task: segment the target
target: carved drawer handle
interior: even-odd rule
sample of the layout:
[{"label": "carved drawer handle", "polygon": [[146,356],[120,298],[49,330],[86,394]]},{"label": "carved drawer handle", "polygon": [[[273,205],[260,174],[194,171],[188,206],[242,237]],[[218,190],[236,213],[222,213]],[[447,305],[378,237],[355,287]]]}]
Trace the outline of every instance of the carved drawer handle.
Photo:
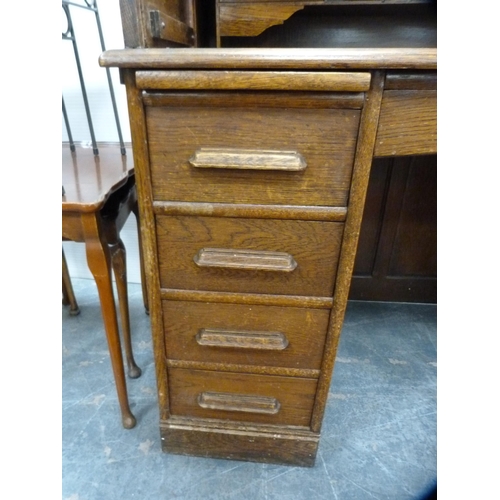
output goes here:
[{"label": "carved drawer handle", "polygon": [[248,150],[241,149],[221,148],[199,148],[190,159],[189,162],[193,167],[198,168],[232,169],[274,171],[284,171],[295,172],[304,170],[307,166],[306,162],[301,154],[295,151]]},{"label": "carved drawer handle", "polygon": [[217,329],[201,329],[195,337],[198,344],[204,346],[230,348],[257,349],[262,350],[284,350],[288,345],[288,341],[285,335],[280,332],[241,331]]},{"label": "carved drawer handle", "polygon": [[243,412],[265,414],[273,415],[278,413],[281,405],[277,399],[270,397],[226,393],[208,392],[203,392],[198,395],[197,401],[199,406],[206,409]]},{"label": "carved drawer handle", "polygon": [[233,269],[290,272],[297,268],[297,263],[291,254],[280,252],[261,251],[245,250],[208,248],[204,248],[199,251],[193,259],[196,264],[201,267],[229,268]]}]

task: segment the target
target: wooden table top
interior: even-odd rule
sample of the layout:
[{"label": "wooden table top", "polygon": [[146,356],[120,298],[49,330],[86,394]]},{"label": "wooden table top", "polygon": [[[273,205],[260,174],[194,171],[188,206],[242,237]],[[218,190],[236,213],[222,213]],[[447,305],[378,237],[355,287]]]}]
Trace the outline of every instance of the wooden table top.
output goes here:
[{"label": "wooden table top", "polygon": [[118,144],[98,144],[99,156],[94,156],[92,148],[77,146],[75,153],[71,152],[68,144],[62,144],[62,183],[65,193],[62,197],[62,212],[90,212],[99,210],[110,195],[120,187],[125,184],[130,175],[134,173],[133,155],[130,147],[126,148],[127,155],[122,156]]}]

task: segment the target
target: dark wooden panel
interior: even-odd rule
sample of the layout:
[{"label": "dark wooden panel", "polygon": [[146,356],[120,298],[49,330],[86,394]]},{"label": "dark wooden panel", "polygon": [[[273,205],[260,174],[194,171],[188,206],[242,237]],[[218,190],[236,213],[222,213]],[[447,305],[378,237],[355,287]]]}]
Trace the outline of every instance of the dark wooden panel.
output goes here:
[{"label": "dark wooden panel", "polygon": [[[288,6],[281,11],[276,11],[273,21],[273,8],[264,5],[266,12],[251,5],[236,5],[226,4],[224,8],[226,15],[223,21],[221,42],[223,47],[283,47],[306,48],[340,47],[345,48],[382,47],[388,48],[415,47],[437,47],[437,32],[436,9],[434,5],[351,5],[309,6],[300,11],[297,6]],[[235,19],[235,15],[238,10],[245,11],[247,19]],[[259,35],[255,36],[262,28],[266,30]],[[297,11],[293,13],[294,7]]]},{"label": "dark wooden panel", "polygon": [[437,90],[437,71],[388,71],[386,75],[384,90]]},{"label": "dark wooden panel", "polygon": [[380,235],[382,228],[384,211],[393,160],[389,159],[378,159],[373,162],[363,217],[354,270],[355,276],[371,276],[377,254]]},{"label": "dark wooden panel", "polygon": [[333,109],[361,109],[364,102],[364,92],[351,92],[319,93],[294,91],[292,100],[289,94],[278,93],[271,91],[261,91],[254,93],[223,91],[206,91],[202,92],[178,91],[169,92],[165,91],[159,92],[149,92],[143,94],[143,101],[146,106],[187,107],[207,107],[232,108],[270,108]]},{"label": "dark wooden panel", "polygon": [[193,0],[120,0],[121,16],[125,46],[130,48],[143,47],[161,47],[196,46],[195,19],[195,14],[193,10]]},{"label": "dark wooden panel", "polygon": [[[407,167],[407,175],[405,185],[401,185],[401,191],[404,190],[400,213],[393,245],[393,249],[388,271],[390,276],[428,277],[437,275],[437,269],[436,248],[437,244],[436,223],[436,217],[437,195],[435,187],[437,183],[437,167],[435,163],[427,158],[414,157]],[[414,248],[412,252],[407,251]]]},{"label": "dark wooden panel", "polygon": [[370,300],[436,303],[437,296],[437,157],[432,155],[402,158],[391,160],[383,159],[375,160],[372,169],[352,284],[349,299],[354,300]]}]

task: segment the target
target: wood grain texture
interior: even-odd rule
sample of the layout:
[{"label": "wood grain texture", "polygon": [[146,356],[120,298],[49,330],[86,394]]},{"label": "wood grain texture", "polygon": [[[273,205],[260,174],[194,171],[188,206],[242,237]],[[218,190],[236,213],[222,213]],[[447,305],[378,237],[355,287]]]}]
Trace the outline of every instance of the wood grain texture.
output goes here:
[{"label": "wood grain texture", "polygon": [[78,241],[83,242],[85,238],[84,237],[84,231],[82,223],[81,212],[72,212],[68,211],[63,214],[61,223],[62,229],[62,240]]},{"label": "wood grain texture", "polygon": [[211,203],[179,202],[156,201],[152,203],[155,215],[188,215],[222,217],[257,218],[270,219],[291,219],[325,221],[334,221],[341,222],[345,220],[347,212],[346,207],[299,206],[291,205],[270,205]]},{"label": "wood grain texture", "polygon": [[196,265],[200,267],[226,269],[278,272],[291,272],[295,270],[297,264],[293,256],[285,252],[276,252],[220,248],[203,248],[197,253],[193,259]]},{"label": "wood grain texture", "polygon": [[[422,4],[390,5],[388,1],[381,5],[375,1],[368,5],[359,5],[351,1],[334,4],[322,2],[298,11],[282,24],[273,26],[257,36],[238,36],[238,32],[231,36],[223,36],[220,43],[224,48],[228,47],[277,48],[282,47],[302,49],[307,48],[378,48],[421,48],[437,46],[437,23],[435,6]],[[267,10],[272,10],[276,3],[267,4]]]},{"label": "wood grain texture", "polygon": [[[129,405],[125,375],[124,371],[122,350],[112,283],[112,266],[115,262],[108,242],[103,219],[99,213],[89,213],[85,212],[81,214],[87,260],[88,266],[94,278],[98,291],[106,336],[122,419],[123,427],[130,429],[136,426],[136,418],[131,412]],[[117,281],[121,278],[117,275]]]},{"label": "wood grain texture", "polygon": [[212,392],[203,392],[198,395],[197,402],[201,408],[213,410],[259,414],[276,415],[280,410],[281,404],[276,398],[272,397],[258,396],[243,394]]},{"label": "wood grain texture", "polygon": [[[142,84],[152,85],[155,69],[174,70],[168,78],[179,88],[179,74],[186,70],[186,86],[162,95],[158,92],[143,95],[147,115],[138,113],[130,118],[141,121],[142,130],[134,136],[146,153],[143,168],[152,168],[146,193],[149,215],[156,220],[155,233],[148,234],[150,248],[156,252],[156,316],[154,345],[160,393],[168,388],[169,394],[160,395],[164,450],[245,459],[313,462],[327,398],[350,283],[382,101],[385,73],[375,71],[362,111],[329,107],[306,91],[277,92],[275,104],[267,106],[273,95],[264,89],[260,106],[257,91],[248,91],[250,73],[258,74],[256,86],[267,78],[280,82],[280,70],[299,72],[369,69],[435,70],[436,50],[376,50],[252,51],[226,50],[177,53],[173,51],[129,54],[131,60],[123,61],[124,53],[102,55],[102,65],[128,65],[133,58],[135,68],[149,71]],[[308,162],[306,171],[296,172],[245,172],[226,169],[214,176],[211,167],[198,172],[188,161],[201,148],[225,148],[297,151]],[[292,273],[271,273],[258,270],[199,268],[193,260],[205,249],[288,253],[298,262]],[[250,341],[263,332],[284,334],[289,344],[282,350],[264,350],[227,344]],[[293,219],[316,206],[315,217],[332,207],[347,209],[345,223]],[[401,88],[401,79],[392,75],[393,92],[429,92],[432,78],[406,79],[410,89]],[[266,413],[241,411],[252,400],[254,409],[275,400],[279,402],[279,411]],[[309,318],[317,317],[316,327],[301,329],[295,310],[307,311]],[[196,340],[206,331],[227,345],[201,345]],[[223,89],[239,89],[237,71],[232,82],[230,70],[242,70],[242,102],[238,107],[238,93]],[[296,207],[288,219],[269,218],[287,207]],[[296,322],[297,333],[291,336],[285,328]],[[292,357],[287,356],[299,341],[304,344]],[[313,429],[311,434],[294,434],[293,430]],[[286,441],[298,446],[297,459]],[[209,88],[204,92],[207,84],[221,90],[220,96]],[[297,92],[297,106],[287,106]],[[158,299],[168,299],[159,311]],[[279,432],[271,440],[270,426]],[[204,78],[194,78],[199,68]],[[279,323],[279,307],[285,319]],[[220,79],[210,83],[211,75]]]},{"label": "wood grain texture", "polygon": [[437,50],[433,48],[319,48],[312,49],[268,48],[247,49],[249,48],[197,49],[172,49],[168,51],[157,49],[126,49],[105,51],[99,58],[99,64],[106,67],[113,66],[124,68],[147,69],[241,69],[303,70],[334,70],[345,69],[349,70],[384,69],[417,69],[421,70],[437,68]]},{"label": "wood grain texture", "polygon": [[[257,0],[217,0],[217,6],[219,13],[217,27],[218,38],[226,36],[251,37],[257,36],[270,27],[283,23],[292,15],[307,6],[357,5],[383,3],[372,0],[305,0],[301,1]],[[428,3],[427,0],[385,0],[384,4],[411,3]]]},{"label": "wood grain texture", "polygon": [[120,5],[121,19],[124,38],[125,47],[131,48],[142,47],[146,46],[145,34],[144,30],[145,26],[141,24],[141,20],[140,1],[136,0],[120,0]]},{"label": "wood grain texture", "polygon": [[313,378],[317,379],[320,375],[320,371],[315,369],[300,368],[278,367],[258,365],[222,363],[217,363],[201,361],[191,361],[175,360],[167,359],[167,367],[187,369],[215,371],[221,374],[224,372],[233,372],[253,374],[274,375],[290,377]]},{"label": "wood grain texture", "polygon": [[62,144],[62,182],[64,189],[64,194],[62,198],[62,212],[92,213],[101,209],[111,194],[126,184],[129,179],[134,173],[134,163],[131,147],[127,148],[127,154],[122,156],[119,145],[114,144],[98,143],[99,155],[94,155],[92,148],[86,148],[77,146],[75,152],[71,152],[68,144]]},{"label": "wood grain texture", "polygon": [[[136,378],[142,374],[134,359],[131,341],[126,280],[126,251],[120,236],[120,231],[137,204],[133,163],[130,156],[122,155],[118,145],[101,144],[97,151],[89,148],[76,147],[74,151],[70,151],[69,145],[63,145],[62,166],[63,193],[62,200],[62,239],[85,243],[87,263],[97,286],[109,350],[122,417],[122,425],[128,429],[135,427],[136,419],[130,410],[124,373],[121,341],[123,341],[128,373],[131,378]],[[79,310],[75,300],[63,251],[63,294],[71,306],[70,314],[78,314]],[[116,284],[121,322],[122,337],[120,341],[112,282],[113,273],[116,280]]]},{"label": "wood grain texture", "polygon": [[[195,23],[193,10],[184,8],[183,2],[176,0],[120,0],[120,8],[125,46],[131,48],[174,47],[180,45],[194,46],[196,42],[193,30]],[[157,13],[159,33],[152,28],[151,17],[152,12]]]},{"label": "wood grain texture", "polygon": [[235,93],[230,91],[202,91],[192,92],[188,91],[158,92],[149,91],[143,97],[143,102],[148,106],[206,107],[241,108],[247,107],[282,108],[327,109],[361,109],[364,102],[364,93],[345,93],[341,92],[329,93],[320,93],[295,91],[291,100],[289,94],[279,93],[271,91],[259,91],[258,93],[242,92]]},{"label": "wood grain texture", "polygon": [[[156,200],[281,205],[303,205],[346,206],[352,169],[360,111],[337,109],[295,109],[261,108],[250,109],[201,107],[148,107],[146,111],[154,195]],[[295,151],[301,154],[308,166],[304,171],[295,172],[201,169],[193,168],[188,161],[199,148],[229,148]]]},{"label": "wood grain texture", "polygon": [[245,170],[286,171],[296,172],[305,170],[307,164],[300,153],[293,151],[244,150],[232,148],[199,148],[189,160],[189,163],[196,168],[211,168]]},{"label": "wood grain texture", "polygon": [[334,365],[335,359],[346,307],[359,236],[370,171],[372,162],[384,85],[384,73],[379,71],[373,73],[372,85],[362,112],[348,211],[342,243],[338,272],[335,285],[334,301],[327,336],[321,371],[311,424],[311,430],[319,432],[321,427]]},{"label": "wood grain texture", "polygon": [[330,309],[334,300],[330,297],[323,297],[284,295],[236,293],[226,292],[203,291],[174,289],[161,289],[161,297],[166,300],[182,300],[198,302],[216,302],[230,304],[267,305],[285,307],[305,307],[315,309]]},{"label": "wood grain texture", "polygon": [[140,217],[141,222],[140,226],[142,247],[143,251],[145,274],[147,281],[148,300],[152,332],[153,351],[155,363],[160,418],[167,418],[169,406],[168,399],[168,386],[166,366],[164,355],[165,349],[164,345],[163,326],[158,268],[158,259],[156,243],[156,234],[155,219],[152,207],[152,189],[149,171],[149,155],[147,145],[147,136],[145,115],[141,100],[141,92],[135,87],[135,76],[133,71],[123,71],[123,77],[126,88],[134,158],[134,162],[137,169],[135,173]]},{"label": "wood grain texture", "polygon": [[283,4],[285,5],[276,4],[271,8],[263,2],[259,3],[246,4],[238,3],[221,3],[219,6],[218,31],[219,37],[226,36],[257,36],[271,26],[283,23],[287,19],[296,12],[302,9],[304,5],[296,4]]},{"label": "wood grain texture", "polygon": [[289,345],[289,341],[284,333],[280,332],[236,330],[232,329],[208,328],[203,328],[198,331],[195,337],[197,343],[201,346],[223,348],[256,349],[267,351],[282,350],[286,349]]},{"label": "wood grain texture", "polygon": [[226,422],[217,426],[210,425],[210,421],[198,419],[186,419],[173,418],[160,424],[163,451],[176,454],[258,462],[283,464],[312,467],[314,464],[318,446],[319,437],[312,432],[306,433],[297,429],[287,429],[281,426],[271,426],[252,427],[239,425],[237,429]]},{"label": "wood grain texture", "polygon": [[374,156],[396,156],[426,154],[437,153],[437,90],[389,90],[384,92],[381,107],[379,125]]},{"label": "wood grain texture", "polygon": [[[218,372],[168,368],[170,384],[171,410],[172,415],[193,417],[227,419],[232,421],[290,425],[309,427],[317,380],[312,379],[285,377],[266,375],[245,374],[226,372],[222,378]],[[243,412],[205,408],[200,407],[198,403],[199,395],[204,392],[211,392],[230,393],[247,396],[257,397],[274,398],[280,402],[280,411],[275,414],[254,414],[250,416]]]},{"label": "wood grain texture", "polygon": [[175,18],[158,10],[149,10],[149,32],[152,38],[173,42],[183,45],[190,46],[194,45],[194,32],[191,27]]},{"label": "wood grain texture", "polygon": [[[163,301],[163,311],[165,319],[165,337],[166,357],[170,359],[238,365],[255,365],[265,367],[285,367],[299,369],[319,369],[321,362],[325,337],[329,318],[329,310],[309,309],[302,307],[286,307],[255,305],[176,301]],[[260,347],[255,346],[255,341],[243,348],[244,340],[234,341],[224,347],[200,343],[197,338],[201,331],[219,330],[223,332],[240,331],[280,332],[286,339],[285,348],[276,350],[263,349],[270,344],[264,341]]]},{"label": "wood grain texture", "polygon": [[[306,295],[327,297],[332,295],[343,228],[343,223],[284,220],[269,220],[203,217],[162,217],[157,217],[157,235],[160,279],[162,288],[252,293]],[[292,273],[282,273],[234,269],[200,268],[194,263],[193,259],[202,248],[224,248],[278,252],[284,252],[292,255],[297,263],[297,267]]]},{"label": "wood grain texture", "polygon": [[362,92],[368,90],[370,81],[370,72],[304,72],[290,71],[286,72],[270,71],[233,71],[229,73],[222,71],[191,71],[187,70],[179,71],[174,70],[164,71],[157,70],[153,71],[141,70],[136,73],[137,87],[148,90],[263,90],[318,91]]}]

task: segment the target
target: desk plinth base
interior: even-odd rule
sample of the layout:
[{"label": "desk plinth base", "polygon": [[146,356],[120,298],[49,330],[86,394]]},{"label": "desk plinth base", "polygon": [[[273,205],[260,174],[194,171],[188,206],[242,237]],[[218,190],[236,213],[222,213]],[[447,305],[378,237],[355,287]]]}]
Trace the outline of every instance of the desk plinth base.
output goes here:
[{"label": "desk plinth base", "polygon": [[194,419],[184,419],[176,418],[161,422],[160,429],[162,444],[162,450],[167,453],[246,461],[310,467],[314,466],[320,435],[303,428],[281,428],[274,426],[262,426],[241,424],[237,425],[221,421],[210,421]]}]

